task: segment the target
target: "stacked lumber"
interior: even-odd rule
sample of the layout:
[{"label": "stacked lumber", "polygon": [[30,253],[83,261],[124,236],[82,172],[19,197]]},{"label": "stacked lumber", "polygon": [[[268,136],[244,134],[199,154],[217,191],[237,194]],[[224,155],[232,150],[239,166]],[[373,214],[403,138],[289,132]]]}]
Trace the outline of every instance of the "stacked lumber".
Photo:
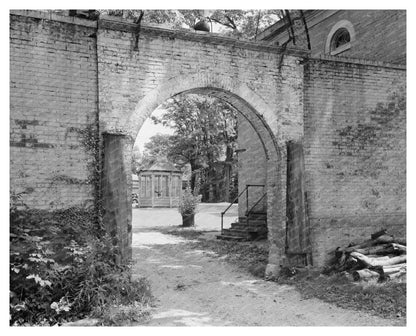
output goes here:
[{"label": "stacked lumber", "polygon": [[352,243],[343,248],[338,247],[335,251],[335,255],[325,273],[340,272],[346,272],[350,273],[355,281],[362,280],[376,279],[382,281],[399,278],[406,274],[406,240],[402,238],[397,238],[388,234],[386,230],[382,230],[371,235],[371,239],[366,240],[358,244]]}]

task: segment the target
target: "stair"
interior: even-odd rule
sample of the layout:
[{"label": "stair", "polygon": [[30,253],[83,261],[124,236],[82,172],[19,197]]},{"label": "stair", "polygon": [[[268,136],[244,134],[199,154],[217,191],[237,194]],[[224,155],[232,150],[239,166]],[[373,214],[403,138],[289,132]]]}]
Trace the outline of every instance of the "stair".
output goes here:
[{"label": "stair", "polygon": [[250,241],[263,239],[267,238],[267,217],[266,213],[262,212],[254,212],[247,215],[249,216],[239,217],[238,222],[232,223],[231,228],[227,229],[223,229],[222,234],[217,236],[217,239],[235,241]]}]

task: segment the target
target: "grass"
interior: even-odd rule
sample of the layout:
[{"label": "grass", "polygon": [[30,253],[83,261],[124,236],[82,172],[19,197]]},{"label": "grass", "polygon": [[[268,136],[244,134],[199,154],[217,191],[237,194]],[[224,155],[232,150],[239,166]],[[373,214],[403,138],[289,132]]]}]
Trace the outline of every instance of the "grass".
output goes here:
[{"label": "grass", "polygon": [[406,283],[402,282],[388,281],[383,283],[371,282],[353,282],[350,277],[343,274],[336,274],[329,276],[322,275],[315,271],[307,271],[296,274],[293,278],[280,279],[280,282],[292,285],[296,287],[305,299],[310,298],[317,298],[329,303],[331,303],[343,308],[364,311],[376,316],[393,319],[406,317]]},{"label": "grass", "polygon": [[[406,282],[387,281],[383,283],[367,282],[354,282],[344,274],[338,274],[327,276],[314,269],[299,270],[293,277],[279,277],[278,282],[294,286],[301,294],[303,298],[316,298],[343,308],[364,311],[376,316],[393,319],[406,319]],[[255,242],[235,242],[207,239],[203,239],[204,232],[193,229],[186,229],[177,228],[167,233],[198,241],[190,244],[191,248],[205,249],[215,252],[219,257],[223,257],[226,261],[259,278],[264,278],[265,269],[267,264],[268,254],[267,244]]]}]

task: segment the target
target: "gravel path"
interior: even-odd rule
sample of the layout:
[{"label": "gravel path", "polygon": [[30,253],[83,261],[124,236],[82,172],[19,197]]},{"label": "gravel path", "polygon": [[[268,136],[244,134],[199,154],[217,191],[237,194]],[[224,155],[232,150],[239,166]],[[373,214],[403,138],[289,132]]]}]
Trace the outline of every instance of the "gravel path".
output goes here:
[{"label": "gravel path", "polygon": [[[134,211],[133,230],[133,242],[134,272],[135,276],[145,276],[150,280],[153,294],[157,299],[153,317],[147,325],[152,326],[368,326],[382,326],[393,325],[397,322],[376,317],[360,312],[342,309],[315,299],[303,300],[293,287],[257,279],[241,271],[224,261],[213,252],[191,249],[188,240],[161,232],[164,225],[152,226],[152,212],[148,212],[146,217],[140,216],[138,211]],[[163,217],[154,209],[155,216]],[[169,217],[164,219],[165,223],[169,223]]]}]

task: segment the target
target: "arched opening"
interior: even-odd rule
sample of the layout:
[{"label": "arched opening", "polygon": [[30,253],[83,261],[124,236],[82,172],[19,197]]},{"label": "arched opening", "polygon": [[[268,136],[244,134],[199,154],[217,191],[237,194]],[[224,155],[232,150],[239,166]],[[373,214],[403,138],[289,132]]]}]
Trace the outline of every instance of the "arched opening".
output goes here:
[{"label": "arched opening", "polygon": [[325,48],[325,53],[332,55],[337,55],[347,51],[351,48],[356,38],[355,30],[353,25],[350,21],[346,20],[341,20],[334,25],[331,29],[327,37]]},{"label": "arched opening", "polygon": [[[215,97],[228,103],[238,112],[242,121],[251,128],[258,140],[259,144],[256,149],[257,153],[264,156],[263,176],[265,183],[267,223],[269,246],[269,261],[267,273],[276,274],[284,262],[286,225],[285,217],[286,213],[286,146],[279,140],[281,136],[275,114],[267,104],[254,92],[245,85],[240,83],[222,79],[196,76],[192,78],[173,78],[149,93],[139,101],[134,112],[128,118],[126,124],[126,133],[123,140],[119,145],[122,149],[122,155],[119,155],[127,168],[125,170],[127,190],[121,192],[130,202],[130,216],[123,225],[128,229],[121,228],[117,223],[118,229],[125,238],[124,246],[131,245],[131,197],[132,185],[130,169],[132,150],[134,141],[145,120],[149,117],[153,110],[167,99],[182,94],[199,94]],[[256,154],[251,151],[243,154],[255,158]],[[250,184],[249,179],[246,183],[240,180],[239,185]],[[251,167],[252,172],[256,167]],[[243,211],[247,210],[242,207]]]},{"label": "arched opening", "polygon": [[337,31],[336,32],[332,38],[331,45],[331,49],[332,51],[350,42],[351,38],[349,32],[346,28],[342,28]]}]

